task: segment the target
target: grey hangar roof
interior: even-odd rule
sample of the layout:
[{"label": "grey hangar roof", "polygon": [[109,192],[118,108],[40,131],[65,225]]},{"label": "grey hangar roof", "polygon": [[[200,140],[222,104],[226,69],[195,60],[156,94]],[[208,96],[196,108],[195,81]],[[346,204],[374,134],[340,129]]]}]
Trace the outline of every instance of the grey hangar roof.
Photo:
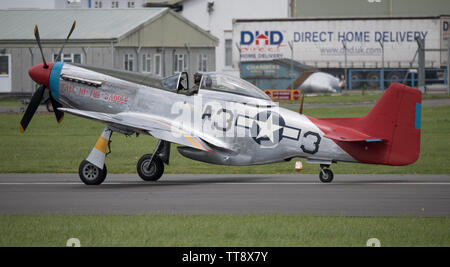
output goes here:
[{"label": "grey hangar roof", "polygon": [[[217,45],[218,39],[180,15],[167,8],[146,8],[142,9],[62,9],[0,10],[0,45],[4,47],[9,44],[30,44],[35,45],[34,26],[38,25],[42,44],[60,42],[64,40],[74,20],[77,24],[69,43],[119,43],[123,40],[131,37],[132,40],[127,40],[123,45],[133,46],[133,43],[141,43],[148,39],[151,46],[178,46],[187,42],[194,47],[213,47]],[[145,28],[149,28],[146,32],[137,33]],[[178,39],[180,44],[171,44]],[[140,36],[133,38],[136,33]]]}]

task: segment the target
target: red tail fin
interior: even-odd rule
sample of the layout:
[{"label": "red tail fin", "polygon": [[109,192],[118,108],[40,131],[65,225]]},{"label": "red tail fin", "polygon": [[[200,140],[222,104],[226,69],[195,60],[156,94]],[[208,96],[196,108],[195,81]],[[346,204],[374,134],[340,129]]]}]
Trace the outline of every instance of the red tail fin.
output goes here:
[{"label": "red tail fin", "polygon": [[353,142],[339,141],[335,141],[338,145],[353,157],[360,162],[377,164],[398,165],[406,165],[414,163],[418,159],[420,152],[421,107],[421,91],[401,84],[395,83],[390,86],[382,96],[378,102],[366,116],[359,118],[329,119],[310,119],[323,131],[332,133],[334,128],[340,128],[345,127],[359,132],[368,136],[376,137],[378,139],[368,139],[364,141]]}]

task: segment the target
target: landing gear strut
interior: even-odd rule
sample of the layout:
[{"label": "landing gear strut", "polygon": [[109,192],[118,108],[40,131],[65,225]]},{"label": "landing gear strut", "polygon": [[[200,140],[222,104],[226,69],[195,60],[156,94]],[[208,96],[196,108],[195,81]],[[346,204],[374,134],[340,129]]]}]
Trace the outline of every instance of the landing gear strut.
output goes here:
[{"label": "landing gear strut", "polygon": [[170,142],[165,141],[163,140],[159,140],[158,144],[153,154],[146,154],[141,157],[137,164],[137,171],[141,179],[145,181],[156,181],[160,179],[164,172],[164,163],[169,164],[170,150]]},{"label": "landing gear strut", "polygon": [[321,165],[321,171],[319,175],[320,181],[324,183],[331,183],[333,180],[334,176],[333,172],[329,169],[330,165]]},{"label": "landing gear strut", "polygon": [[[100,185],[105,179],[107,175],[107,169],[105,164],[104,164],[106,156],[111,152],[110,145],[111,142],[110,139],[113,131],[107,127],[106,127],[97,141],[97,142],[88,157],[84,160],[83,160],[79,166],[79,176],[83,183],[87,185]],[[104,168],[100,168],[101,165]]]}]

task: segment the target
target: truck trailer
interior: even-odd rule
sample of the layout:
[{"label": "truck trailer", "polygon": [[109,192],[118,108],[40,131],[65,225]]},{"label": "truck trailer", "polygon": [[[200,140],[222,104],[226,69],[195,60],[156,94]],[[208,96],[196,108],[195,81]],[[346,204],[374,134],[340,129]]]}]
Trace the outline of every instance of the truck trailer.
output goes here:
[{"label": "truck trailer", "polygon": [[435,17],[410,17],[318,18],[258,19],[237,19],[233,21],[233,40],[236,44],[233,48],[233,67],[240,70],[241,74],[246,72],[243,67],[248,68],[249,63],[255,64],[282,59],[290,59],[297,62],[334,75],[340,78],[345,77],[348,89],[372,88],[384,88],[393,82],[400,82],[417,87],[418,49],[417,39],[424,39],[427,51],[425,59],[426,83],[446,83],[447,69],[447,51],[440,51],[448,48],[447,41],[450,35],[450,15],[444,15]]}]

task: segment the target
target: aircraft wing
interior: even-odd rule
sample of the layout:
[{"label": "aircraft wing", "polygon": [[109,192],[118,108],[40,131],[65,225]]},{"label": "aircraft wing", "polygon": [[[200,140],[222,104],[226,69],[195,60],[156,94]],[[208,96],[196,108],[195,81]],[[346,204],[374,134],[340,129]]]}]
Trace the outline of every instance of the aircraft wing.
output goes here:
[{"label": "aircraft wing", "polygon": [[92,120],[99,121],[116,128],[127,131],[142,132],[146,133],[156,138],[205,151],[215,153],[213,149],[208,145],[210,144],[224,149],[231,150],[227,144],[222,141],[191,129],[182,128],[175,126],[161,118],[150,115],[138,113],[129,112],[114,114],[103,113],[66,108],[59,108],[61,111]]}]

